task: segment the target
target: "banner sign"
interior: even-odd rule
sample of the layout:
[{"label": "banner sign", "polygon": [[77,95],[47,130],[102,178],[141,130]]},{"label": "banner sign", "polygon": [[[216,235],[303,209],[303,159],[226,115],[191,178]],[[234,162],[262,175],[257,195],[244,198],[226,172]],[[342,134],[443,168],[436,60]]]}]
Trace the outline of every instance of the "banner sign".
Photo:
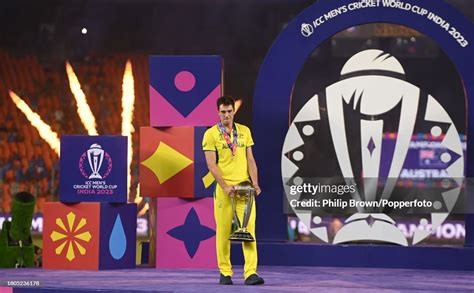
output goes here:
[{"label": "banner sign", "polygon": [[[435,169],[445,170],[444,176],[449,182],[442,191],[440,204],[449,208],[440,212],[432,212],[419,220],[434,230],[445,221],[458,199],[464,175],[473,175],[474,156],[465,156],[461,139],[465,132],[463,123],[458,121],[449,104],[442,101],[449,99],[463,102],[461,107],[467,106],[467,113],[472,113],[474,93],[473,56],[474,29],[471,22],[444,1],[420,0],[342,0],[338,1],[322,0],[309,7],[289,23],[273,44],[260,69],[253,101],[254,120],[253,129],[256,142],[256,157],[267,164],[260,167],[259,172],[264,190],[269,194],[284,194],[281,187],[305,185],[304,178],[340,178],[349,187],[355,187],[350,193],[355,201],[368,201],[389,200],[399,177],[415,177],[403,170],[411,169],[404,163],[415,159],[421,170]],[[455,69],[449,78],[458,80],[461,94],[444,98],[427,90],[413,75],[413,68],[396,53],[395,46],[378,45],[367,41],[365,47],[346,48],[347,55],[337,72],[320,70],[304,85],[314,91],[299,105],[294,103],[295,84],[309,58],[319,58],[314,52],[331,37],[347,29],[353,29],[366,24],[397,24],[417,31],[417,37],[421,35],[434,41]],[[326,227],[318,215],[295,209],[295,213],[315,236],[328,243],[342,243],[356,240],[385,242],[404,246],[417,244],[431,234],[425,229],[416,230],[412,239],[408,239],[397,229],[397,223],[381,210],[360,208],[350,217],[335,237],[331,238]],[[276,227],[275,218],[281,218],[283,211],[277,207],[268,210],[275,198],[262,197],[260,206],[266,209],[266,231],[260,231],[265,238],[271,232],[267,227]],[[413,136],[419,134],[440,141],[434,144],[421,148],[416,159],[411,148],[417,143]],[[442,73],[425,67],[426,78],[442,78]],[[316,82],[321,75],[330,76],[332,82],[322,87]],[[474,123],[467,121],[467,133],[474,133]],[[383,136],[389,132],[397,133],[392,142]],[[302,194],[287,194],[288,201],[298,199]],[[472,135],[467,135],[467,153],[470,153]],[[281,162],[281,170],[273,168],[276,161]],[[266,141],[273,141],[264,148],[257,148]],[[446,85],[441,85],[449,93],[451,89]],[[272,105],[272,111],[268,111],[268,105]],[[273,184],[280,180],[282,185]],[[385,182],[381,187],[380,179]]]},{"label": "banner sign", "polygon": [[123,203],[127,203],[127,138],[124,136],[72,136],[64,135],[61,137],[60,162],[60,183],[59,198],[61,202],[69,203],[80,202],[100,202]]}]

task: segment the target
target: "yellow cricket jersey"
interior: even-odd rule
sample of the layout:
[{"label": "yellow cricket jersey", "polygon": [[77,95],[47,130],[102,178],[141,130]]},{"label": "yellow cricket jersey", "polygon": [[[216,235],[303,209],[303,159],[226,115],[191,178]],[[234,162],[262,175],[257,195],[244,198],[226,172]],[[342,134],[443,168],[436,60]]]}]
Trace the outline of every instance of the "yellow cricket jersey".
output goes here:
[{"label": "yellow cricket jersey", "polygon": [[[234,183],[238,183],[249,179],[247,159],[246,150],[247,152],[247,147],[251,147],[254,144],[249,127],[236,123],[235,124],[237,131],[237,143],[238,145],[235,157],[233,158],[231,149],[229,147],[224,137],[221,133],[217,124],[207,130],[204,135],[202,143],[202,147],[204,151],[216,151],[217,165],[221,172],[223,179]],[[232,143],[234,141],[233,131],[230,137]]]}]

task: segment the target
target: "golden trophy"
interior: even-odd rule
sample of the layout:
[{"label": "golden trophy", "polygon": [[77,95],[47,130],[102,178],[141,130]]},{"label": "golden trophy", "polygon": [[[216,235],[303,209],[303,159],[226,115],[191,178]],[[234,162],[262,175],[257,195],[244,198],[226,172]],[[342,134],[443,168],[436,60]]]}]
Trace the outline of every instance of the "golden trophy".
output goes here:
[{"label": "golden trophy", "polygon": [[[231,199],[233,214],[233,233],[231,234],[229,239],[232,241],[251,242],[255,241],[254,237],[251,234],[247,229],[248,224],[252,210],[255,194],[255,189],[251,183],[246,181],[234,186],[233,196]],[[241,200],[245,202],[244,209],[243,222],[241,224],[237,215],[236,206],[237,201]]]}]

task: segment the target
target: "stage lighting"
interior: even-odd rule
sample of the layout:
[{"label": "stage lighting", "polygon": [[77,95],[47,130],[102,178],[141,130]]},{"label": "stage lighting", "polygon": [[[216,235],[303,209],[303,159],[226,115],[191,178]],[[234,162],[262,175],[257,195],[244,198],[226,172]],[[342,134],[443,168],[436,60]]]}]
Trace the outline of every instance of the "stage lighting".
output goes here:
[{"label": "stage lighting", "polygon": [[3,222],[2,230],[0,234],[0,268],[34,267],[34,248],[31,237],[31,227],[35,204],[35,197],[31,194],[27,192],[21,192],[14,195],[11,212],[12,220]]}]

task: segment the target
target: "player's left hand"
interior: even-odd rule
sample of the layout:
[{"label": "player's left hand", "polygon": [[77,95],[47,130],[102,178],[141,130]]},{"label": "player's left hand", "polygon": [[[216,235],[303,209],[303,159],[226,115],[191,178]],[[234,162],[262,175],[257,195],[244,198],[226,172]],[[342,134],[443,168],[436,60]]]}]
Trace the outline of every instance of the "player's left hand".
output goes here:
[{"label": "player's left hand", "polygon": [[257,196],[260,195],[261,191],[261,189],[258,185],[254,185],[254,186],[256,193]]}]

